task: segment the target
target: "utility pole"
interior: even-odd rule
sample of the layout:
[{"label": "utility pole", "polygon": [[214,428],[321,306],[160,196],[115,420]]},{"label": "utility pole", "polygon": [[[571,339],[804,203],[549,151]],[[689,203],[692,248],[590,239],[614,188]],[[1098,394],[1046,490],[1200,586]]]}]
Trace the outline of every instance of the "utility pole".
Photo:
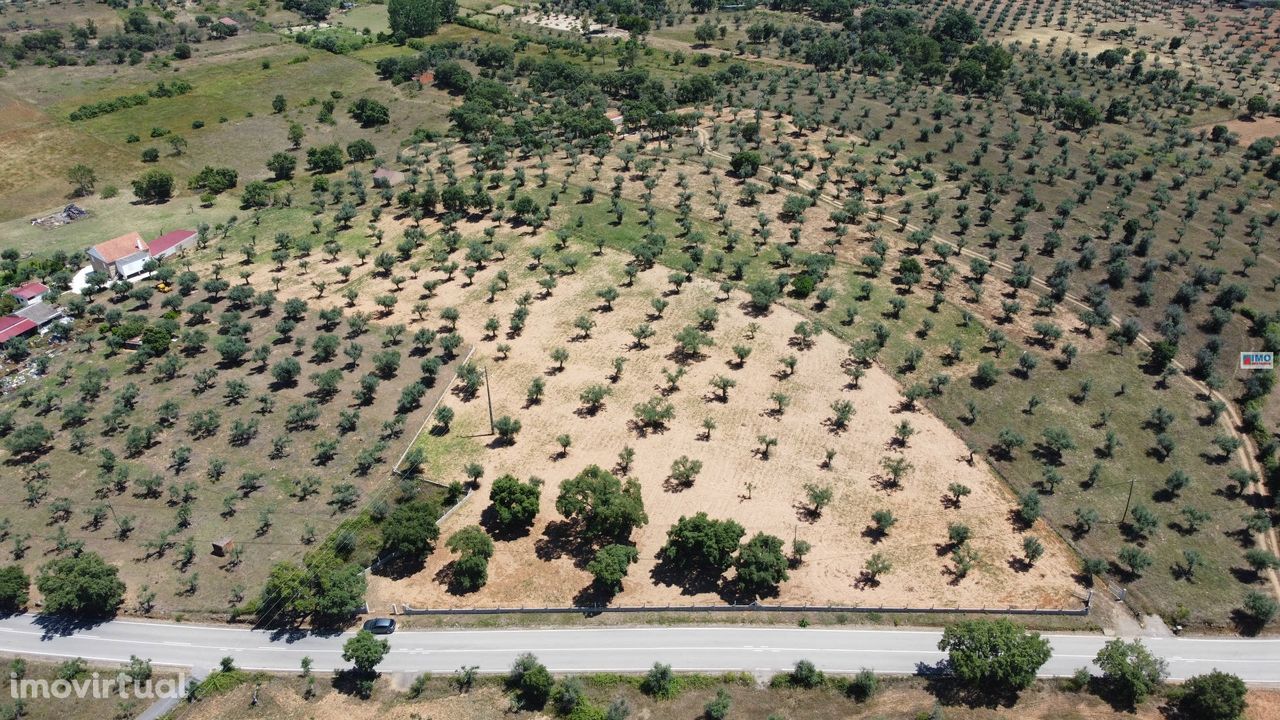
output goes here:
[{"label": "utility pole", "polygon": [[1124,524],[1127,518],[1127,514],[1129,510],[1135,484],[1136,478],[1131,477],[1126,503],[1120,523],[1122,525]]},{"label": "utility pole", "polygon": [[484,368],[485,385],[488,407],[488,411],[491,429],[490,434],[491,435],[495,434],[494,420],[491,395],[487,369],[487,367]]}]

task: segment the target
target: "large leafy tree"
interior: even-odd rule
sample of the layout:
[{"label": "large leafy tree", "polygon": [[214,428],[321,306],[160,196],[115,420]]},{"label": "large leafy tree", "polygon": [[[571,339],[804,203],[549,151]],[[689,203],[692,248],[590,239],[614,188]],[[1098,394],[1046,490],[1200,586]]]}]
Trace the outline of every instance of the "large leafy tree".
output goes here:
[{"label": "large leafy tree", "polygon": [[967,49],[962,55],[960,60],[951,71],[951,80],[956,90],[961,93],[984,94],[992,93],[1003,86],[1007,72],[1012,64],[1012,57],[1008,51],[998,45],[978,44]]},{"label": "large leafy tree", "polygon": [[1182,695],[1178,703],[1178,708],[1185,717],[1200,720],[1235,720],[1243,715],[1246,704],[1246,688],[1242,680],[1235,675],[1214,670],[1209,673],[1189,678],[1182,687]]},{"label": "large leafy tree", "polygon": [[387,124],[389,120],[389,111],[386,105],[373,99],[362,97],[353,102],[349,108],[350,116],[364,127],[370,127]]},{"label": "large leafy tree", "polygon": [[487,563],[494,550],[494,543],[479,525],[463,527],[448,538],[446,546],[460,556],[453,562],[453,585],[462,592],[471,592],[480,588],[487,582]]},{"label": "large leafy tree", "polygon": [[20,457],[39,454],[46,451],[54,436],[43,424],[36,422],[21,427],[12,431],[5,440],[6,449],[15,457]]},{"label": "large leafy tree", "polygon": [[1114,639],[1105,644],[1093,661],[1103,671],[1103,681],[1113,702],[1128,707],[1134,707],[1145,699],[1167,675],[1167,667],[1164,660],[1155,656],[1139,641],[1128,642],[1121,639]]},{"label": "large leafy tree", "polygon": [[260,620],[267,622],[298,620],[310,614],[316,605],[309,575],[306,569],[290,562],[277,563],[272,569],[258,600],[257,608]]},{"label": "large leafy tree", "polygon": [[496,525],[508,530],[523,529],[531,525],[539,509],[541,484],[532,480],[527,483],[523,483],[509,473],[494,480],[490,492],[491,508]]},{"label": "large leafy tree", "polygon": [[355,563],[342,561],[334,556],[323,554],[307,563],[314,589],[314,606],[311,618],[318,624],[335,624],[349,620],[363,604],[367,583],[362,567]]},{"label": "large leafy tree", "polygon": [[366,582],[361,566],[355,563],[345,562],[329,553],[321,553],[307,561],[305,566],[284,562],[274,566],[253,609],[264,624],[287,624],[310,616],[319,624],[338,623],[347,620],[363,604]]},{"label": "large leafy tree", "polygon": [[389,651],[389,643],[384,639],[377,638],[370,632],[366,630],[361,630],[344,644],[342,657],[344,661],[352,662],[358,672],[371,674]]},{"label": "large leafy tree", "polygon": [[587,570],[592,574],[596,582],[611,593],[615,593],[621,590],[622,582],[628,572],[630,564],[634,563],[638,558],[638,553],[635,547],[630,545],[612,544],[601,548],[587,566]]},{"label": "large leafy tree", "polygon": [[626,539],[634,528],[642,526],[649,521],[645,512],[639,483],[634,479],[629,479],[624,483],[609,472],[595,465],[591,465],[573,478],[563,482],[556,504],[557,510],[567,518],[581,521],[585,535],[593,541]]},{"label": "large leafy tree", "polygon": [[414,501],[398,506],[382,524],[383,548],[384,555],[405,560],[421,560],[432,551],[435,542],[439,536],[439,529],[436,522],[439,515],[439,507],[433,503],[422,501]]},{"label": "large leafy tree", "polygon": [[684,576],[692,578],[697,576],[719,578],[733,563],[734,555],[745,532],[744,527],[732,520],[719,520],[710,518],[705,512],[699,512],[691,517],[682,517],[667,531],[668,542],[659,550],[664,562]]},{"label": "large leafy tree", "polygon": [[783,541],[775,536],[759,533],[741,547],[734,562],[737,578],[738,591],[746,600],[776,594],[777,586],[788,579],[787,566],[788,562],[782,550]]},{"label": "large leafy tree", "polygon": [[284,9],[289,10],[293,10],[309,20],[318,21],[326,19],[334,3],[330,0],[286,0],[283,4]]},{"label": "large leafy tree", "polygon": [[1050,658],[1050,644],[1036,633],[1029,632],[1006,619],[965,621],[946,627],[938,649],[948,652],[948,664],[956,677],[974,691],[998,696],[1019,691],[1027,687],[1034,679],[1039,668]]},{"label": "large leafy tree", "polygon": [[0,613],[10,613],[15,612],[25,607],[29,598],[30,579],[19,565],[11,565],[0,569]]},{"label": "large leafy tree", "polygon": [[36,584],[43,598],[43,608],[47,613],[94,617],[99,617],[113,614],[122,600],[126,585],[118,578],[118,569],[93,552],[87,552],[75,557],[63,557],[50,562],[40,568]]},{"label": "large leafy tree", "polygon": [[163,203],[171,198],[174,188],[174,178],[172,173],[157,169],[151,169],[130,183],[136,197],[144,203]]},{"label": "large leafy tree", "polygon": [[452,21],[456,14],[456,0],[389,0],[387,7],[389,24],[393,33],[402,37],[420,37],[435,33],[441,24]]}]

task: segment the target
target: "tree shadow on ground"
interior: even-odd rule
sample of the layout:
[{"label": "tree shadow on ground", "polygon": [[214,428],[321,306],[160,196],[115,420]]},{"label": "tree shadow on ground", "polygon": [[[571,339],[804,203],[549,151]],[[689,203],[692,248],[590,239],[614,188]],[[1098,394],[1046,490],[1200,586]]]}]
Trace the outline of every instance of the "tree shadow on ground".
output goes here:
[{"label": "tree shadow on ground", "polygon": [[674,561],[660,552],[655,556],[657,562],[649,574],[654,583],[671,587],[679,587],[682,595],[693,595],[705,593],[721,593],[721,575],[713,575],[714,569],[691,567]]},{"label": "tree shadow on ground", "polygon": [[573,603],[575,607],[590,609],[583,613],[588,617],[592,617],[602,614],[593,608],[607,607],[616,595],[615,590],[601,582],[594,580],[578,591],[573,598]]},{"label": "tree shadow on ground", "polygon": [[377,576],[397,580],[405,579],[421,571],[425,565],[425,558],[398,556],[380,556],[371,568],[371,573]]},{"label": "tree shadow on ground", "polygon": [[571,558],[576,568],[583,569],[594,556],[595,545],[585,537],[581,523],[569,520],[549,522],[542,535],[535,543],[535,553],[539,560],[552,561],[566,556]]},{"label": "tree shadow on ground", "polygon": [[99,625],[114,619],[114,613],[97,618],[52,614],[41,614],[34,617],[32,623],[42,629],[43,633],[42,640],[48,640],[60,636],[68,636],[81,631],[91,629]]},{"label": "tree shadow on ground", "polygon": [[744,586],[736,580],[726,580],[720,584],[719,596],[723,602],[735,605],[751,605],[756,604],[761,600],[776,598],[779,593],[779,587],[765,588],[750,588]]},{"label": "tree shadow on ground", "polygon": [[1004,688],[988,687],[973,688],[952,675],[948,661],[944,659],[935,664],[917,663],[915,674],[925,679],[926,690],[936,698],[939,703],[945,706],[963,706],[971,709],[984,708],[989,709],[1010,708],[1017,704],[1018,693]]},{"label": "tree shadow on ground", "polygon": [[370,697],[373,688],[373,684],[379,673],[367,673],[351,668],[337,670],[332,677],[331,685],[335,691],[345,695],[366,699]]},{"label": "tree shadow on ground", "polygon": [[1251,614],[1241,609],[1237,608],[1231,612],[1231,621],[1239,634],[1250,637],[1257,636],[1262,631],[1266,624]]},{"label": "tree shadow on ground", "polygon": [[482,511],[479,523],[494,541],[513,541],[528,536],[531,531],[531,526],[505,525],[500,522],[491,504]]},{"label": "tree shadow on ground", "polygon": [[461,578],[457,572],[457,559],[447,563],[438,570],[433,577],[434,582],[445,586],[448,593],[454,596],[464,596],[472,594],[481,589],[480,587],[471,588],[463,587]]}]

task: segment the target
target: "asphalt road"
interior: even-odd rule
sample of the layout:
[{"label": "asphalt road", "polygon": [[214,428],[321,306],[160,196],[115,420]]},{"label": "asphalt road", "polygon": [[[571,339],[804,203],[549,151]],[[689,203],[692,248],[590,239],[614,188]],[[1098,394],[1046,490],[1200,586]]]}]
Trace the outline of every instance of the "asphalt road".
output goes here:
[{"label": "asphalt road", "polygon": [[[925,673],[944,657],[937,649],[939,630],[742,627],[612,627],[595,629],[562,629],[399,631],[389,637],[391,651],[379,669],[390,672],[451,672],[462,666],[477,666],[482,673],[507,671],[516,655],[531,651],[555,673],[580,673],[600,671],[643,672],[659,661],[682,671],[743,671],[764,675],[790,670],[798,660],[808,659],[827,672],[852,673],[867,667],[881,673]],[[0,619],[0,652],[108,662],[127,661],[132,654],[159,664],[208,669],[230,654],[241,669],[296,671],[303,656],[310,656],[317,672],[342,668],[341,645],[350,634],[323,636],[306,634],[286,635],[242,628],[119,620],[84,628],[61,628],[31,614]],[[1167,660],[1171,679],[1181,679],[1215,669],[1235,673],[1250,683],[1280,683],[1280,639],[1198,638],[1143,638],[1153,652]],[[1054,654],[1040,674],[1063,677],[1088,664],[1107,638],[1100,635],[1049,634]]]}]

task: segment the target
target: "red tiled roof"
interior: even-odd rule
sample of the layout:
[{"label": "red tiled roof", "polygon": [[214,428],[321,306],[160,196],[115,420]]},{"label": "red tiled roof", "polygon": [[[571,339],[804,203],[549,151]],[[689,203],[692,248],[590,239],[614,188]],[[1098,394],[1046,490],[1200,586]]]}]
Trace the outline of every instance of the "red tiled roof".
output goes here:
[{"label": "red tiled roof", "polygon": [[11,315],[9,316],[0,317],[0,343],[6,342],[14,338],[36,329],[38,325],[30,320]]},{"label": "red tiled roof", "polygon": [[149,249],[152,256],[156,256],[180,243],[196,236],[196,231],[182,229],[169,232],[157,238],[149,244]]},{"label": "red tiled roof", "polygon": [[37,281],[30,281],[8,291],[9,294],[25,301],[41,295],[49,291],[48,287],[42,283]]},{"label": "red tiled roof", "polygon": [[100,243],[93,248],[106,263],[113,263],[123,258],[148,248],[138,232],[134,231],[125,235]]}]

